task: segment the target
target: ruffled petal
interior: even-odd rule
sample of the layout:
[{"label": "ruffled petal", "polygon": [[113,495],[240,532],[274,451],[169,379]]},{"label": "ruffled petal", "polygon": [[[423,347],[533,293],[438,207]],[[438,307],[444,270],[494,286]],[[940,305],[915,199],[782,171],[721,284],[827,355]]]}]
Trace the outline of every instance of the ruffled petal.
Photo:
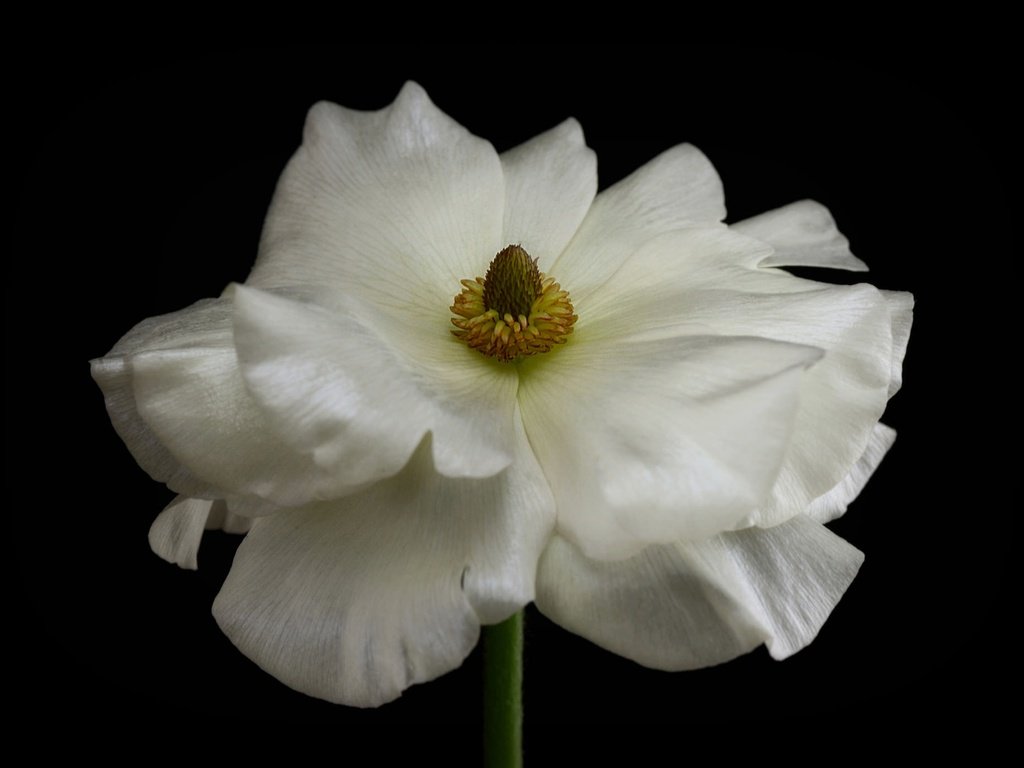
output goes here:
[{"label": "ruffled petal", "polygon": [[810,518],[820,523],[826,523],[839,517],[845,512],[848,506],[860,493],[895,441],[896,433],[893,429],[879,422],[873,429],[863,454],[843,480],[829,491],[813,501],[804,513]]},{"label": "ruffled petal", "polygon": [[768,244],[728,231],[700,226],[665,234],[639,249],[628,259],[620,275],[578,305],[577,336],[602,342],[641,343],[694,335],[752,336],[824,349],[825,357],[802,381],[799,406],[787,455],[769,500],[739,525],[775,525],[805,510],[810,503],[843,480],[864,452],[872,430],[881,416],[898,377],[910,323],[910,295],[886,295],[869,285],[835,286],[798,278],[781,270],[757,267],[770,252]]},{"label": "ruffled petal", "polygon": [[730,226],[736,231],[770,244],[775,251],[761,261],[760,266],[769,267],[801,266],[840,269],[852,271],[868,271],[867,265],[851,253],[847,238],[840,233],[832,216],[826,207],[812,200],[802,200],[736,223]]},{"label": "ruffled petal", "polygon": [[667,231],[690,225],[720,222],[725,216],[724,196],[720,180],[709,160],[692,145],[685,144],[666,151],[626,178],[598,195],[573,240],[551,268],[550,273],[569,291],[575,301],[585,301],[591,293],[613,278],[630,255],[646,242]]},{"label": "ruffled petal", "polygon": [[892,345],[891,376],[888,394],[890,398],[902,387],[902,367],[908,344],[913,318],[914,298],[912,294],[906,292],[888,291],[881,291],[882,295],[888,303],[892,325]]},{"label": "ruffled petal", "polygon": [[408,686],[434,678],[458,666],[476,644],[480,623],[497,623],[533,599],[537,560],[553,527],[553,501],[520,428],[515,461],[503,474],[482,480],[452,480],[434,472],[427,439],[401,474],[343,500],[301,508],[258,519],[238,550],[232,569],[214,605],[214,616],[233,643],[262,668],[295,689],[317,697],[354,706],[375,706],[395,698]]},{"label": "ruffled petal", "polygon": [[752,338],[683,337],[640,343],[602,339],[593,344],[582,330],[573,343],[544,359],[524,363],[519,396],[527,433],[556,496],[560,530],[589,556],[602,559],[627,557],[649,544],[710,536],[731,528],[761,504],[774,483],[788,443],[805,369],[821,356],[818,349]]},{"label": "ruffled petal", "polygon": [[803,511],[814,500],[841,482],[852,470],[866,450],[873,431],[885,409],[891,387],[893,366],[892,320],[885,297],[870,285],[825,286],[804,292],[744,299],[739,302],[724,301],[715,314],[715,322],[725,332],[756,332],[775,339],[818,346],[826,351],[824,359],[806,376],[789,448],[770,500],[743,524],[773,526]]},{"label": "ruffled petal", "polygon": [[590,207],[597,190],[596,155],[585,144],[582,130],[576,119],[569,120],[500,156],[505,179],[505,209],[502,241],[506,244],[519,244],[538,261],[542,270],[546,271],[572,238]]},{"label": "ruffled petal", "polygon": [[246,388],[233,347],[196,347],[184,349],[152,350],[131,357],[135,398],[142,418],[172,455],[197,476],[219,489],[217,495],[230,499],[233,511],[252,513],[258,506],[265,514],[274,508],[255,499],[247,507],[235,506],[234,497],[254,496],[288,506],[305,503],[313,499],[330,498],[352,491],[346,483],[285,443],[273,430],[269,420]]},{"label": "ruffled petal", "polygon": [[92,361],[92,374],[104,391],[113,424],[140,464],[153,476],[181,494],[195,498],[228,498],[237,503],[244,494],[271,495],[278,503],[297,504],[347,491],[335,478],[318,469],[311,459],[295,452],[272,433],[262,413],[244,386],[234,350],[231,295],[214,300],[205,300],[183,310],[143,321],[118,342],[106,357]]},{"label": "ruffled petal", "polygon": [[778,527],[728,533],[700,542],[652,547],[627,560],[611,562],[589,559],[571,543],[556,536],[543,554],[538,571],[536,605],[555,622],[605,648],[650,667],[668,670],[687,670],[722,663],[765,643],[774,659],[784,659],[812,641],[856,574],[864,555],[824,527],[802,516]]},{"label": "ruffled petal", "polygon": [[147,319],[137,325],[122,338],[105,357],[91,360],[91,374],[104,393],[107,409],[113,426],[141,467],[155,479],[166,484],[174,491],[188,495],[212,498],[224,494],[208,482],[196,476],[170,452],[139,414],[135,396],[131,356],[149,350],[186,349],[202,346],[231,346],[231,302],[224,299],[207,299],[179,311]]},{"label": "ruffled petal", "polygon": [[367,326],[373,326],[391,349],[400,349],[407,360],[436,356],[450,340],[436,330],[448,322],[448,309],[463,280],[483,273],[502,243],[505,186],[500,160],[491,144],[472,135],[433,105],[421,87],[407,82],[391,107],[375,112],[359,112],[321,101],[307,116],[303,144],[284,170],[267,216],[257,261],[246,283],[262,289],[285,294],[351,314]]},{"label": "ruffled petal", "polygon": [[230,514],[223,500],[196,499],[179,495],[156,518],[149,531],[149,542],[153,552],[166,561],[176,564],[184,569],[197,570],[197,553],[204,530],[222,530],[232,533],[245,533],[251,525],[251,520]]},{"label": "ruffled petal", "polygon": [[517,379],[515,369],[486,359],[449,336],[447,354],[416,367],[378,337],[375,327],[362,325],[354,317],[238,285],[236,292],[235,339],[246,383],[278,433],[297,450],[310,457],[339,484],[352,488],[393,475],[404,465],[426,432],[432,432],[433,457],[438,471],[451,477],[487,477],[495,474],[510,464],[514,439],[513,417]]}]

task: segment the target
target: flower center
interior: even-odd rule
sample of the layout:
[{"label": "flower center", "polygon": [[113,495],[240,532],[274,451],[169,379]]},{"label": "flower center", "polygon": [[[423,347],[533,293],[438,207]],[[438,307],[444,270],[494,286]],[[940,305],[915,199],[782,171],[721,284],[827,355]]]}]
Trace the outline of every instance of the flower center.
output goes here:
[{"label": "flower center", "polygon": [[509,245],[498,253],[491,262],[485,277],[461,280],[463,289],[455,298],[451,310],[455,316],[451,319],[456,328],[452,333],[473,349],[504,362],[550,351],[555,345],[565,343],[577,319],[568,295],[552,277],[548,277],[538,269],[537,262],[519,245]]}]

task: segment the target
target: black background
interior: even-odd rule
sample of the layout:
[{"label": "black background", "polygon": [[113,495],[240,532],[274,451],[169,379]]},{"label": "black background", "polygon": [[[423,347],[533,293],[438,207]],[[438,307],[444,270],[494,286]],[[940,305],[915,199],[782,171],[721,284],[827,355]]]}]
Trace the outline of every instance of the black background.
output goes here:
[{"label": "black background", "polygon": [[677,142],[691,141],[706,153],[722,175],[731,222],[806,196],[826,203],[870,272],[867,276],[815,273],[818,278],[914,291],[917,307],[902,389],[884,419],[899,431],[898,442],[858,501],[832,528],[867,553],[861,573],[813,645],[782,664],[761,650],[719,668],[676,674],[649,671],[557,628],[531,608],[527,618],[527,749],[536,749],[546,725],[569,721],[623,723],[825,724],[837,734],[854,724],[913,721],[992,727],[1010,715],[988,691],[1016,680],[1018,652],[1010,619],[1020,608],[1011,586],[1019,509],[1019,284],[1011,228],[1005,103],[1011,98],[997,58],[960,59],[929,50],[674,48],[449,48],[431,47],[166,52],[151,50],[42,53],[21,66],[7,149],[15,206],[9,234],[7,300],[6,485],[17,567],[8,633],[15,644],[10,672],[23,719],[140,729],[157,740],[167,715],[188,722],[251,720],[327,723],[349,738],[401,725],[438,723],[432,748],[452,761],[476,755],[476,739],[447,737],[479,730],[480,650],[459,669],[379,709],[364,711],[335,706],[290,691],[252,665],[220,634],[209,612],[238,540],[220,533],[204,538],[198,573],[182,571],[152,555],[145,539],[151,520],[173,495],[141,472],[111,427],[87,366],[140,319],[183,307],[246,277],[276,178],[300,140],[305,110],[319,98],[367,110],[388,105],[406,79],[418,79],[441,108],[502,151],[573,115],[581,121],[605,187]]}]

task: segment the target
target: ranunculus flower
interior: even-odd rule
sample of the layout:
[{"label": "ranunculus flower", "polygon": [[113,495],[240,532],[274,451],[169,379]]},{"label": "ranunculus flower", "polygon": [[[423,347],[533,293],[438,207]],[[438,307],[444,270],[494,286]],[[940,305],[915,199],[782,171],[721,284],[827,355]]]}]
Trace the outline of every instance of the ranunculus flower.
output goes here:
[{"label": "ranunculus flower", "polygon": [[596,197],[596,160],[573,119],[502,155],[437,110],[420,87],[409,83],[389,109],[364,113],[321,102],[309,113],[303,143],[280,180],[250,277],[216,298],[139,324],[92,367],[115,427],[144,469],[181,495],[156,519],[149,538],[159,556],[192,568],[204,526],[247,532],[213,610],[219,625],[246,655],[286,684],[314,696],[363,707],[380,704],[459,665],[476,644],[481,624],[500,622],[530,601],[561,626],[647,666],[678,671],[723,662],[763,643],[780,660],[809,644],[854,577],[863,555],[822,525],[846,511],[891,444],[895,433],[878,421],[897,388],[911,323],[912,297],[864,285],[834,286],[801,279],[780,269],[798,265],[863,271],[823,206],[806,200],[727,227],[721,183],[709,161],[693,146],[678,145]]}]

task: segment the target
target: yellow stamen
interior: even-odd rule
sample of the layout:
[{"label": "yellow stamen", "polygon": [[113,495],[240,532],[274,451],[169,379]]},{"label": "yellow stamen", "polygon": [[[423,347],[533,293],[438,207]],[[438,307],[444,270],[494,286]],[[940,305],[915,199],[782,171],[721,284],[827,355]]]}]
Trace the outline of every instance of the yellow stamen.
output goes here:
[{"label": "yellow stamen", "polygon": [[463,289],[455,298],[451,310],[454,315],[452,322],[457,328],[451,332],[473,349],[504,362],[549,351],[556,345],[565,343],[577,319],[568,295],[553,278],[541,273],[536,262],[520,245],[509,245],[495,256],[488,268],[486,277],[460,280]]}]

